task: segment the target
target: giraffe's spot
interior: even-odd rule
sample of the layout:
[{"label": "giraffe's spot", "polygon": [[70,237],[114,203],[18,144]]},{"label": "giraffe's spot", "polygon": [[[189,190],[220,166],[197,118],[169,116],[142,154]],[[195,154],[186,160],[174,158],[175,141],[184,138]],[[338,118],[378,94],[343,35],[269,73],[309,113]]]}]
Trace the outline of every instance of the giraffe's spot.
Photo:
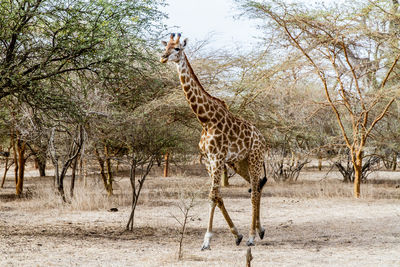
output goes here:
[{"label": "giraffe's spot", "polygon": [[[196,114],[197,112],[197,108],[198,108],[197,104],[192,103],[191,105],[192,109]],[[193,101],[192,100],[191,98],[191,101],[192,102],[195,102]],[[191,97],[194,98],[195,101],[195,98],[196,97]]]},{"label": "giraffe's spot", "polygon": [[244,132],[242,131],[241,130],[239,137],[241,139],[243,139],[245,136]]},{"label": "giraffe's spot", "polygon": [[186,93],[187,99],[190,99],[193,93],[191,91],[187,91]]},{"label": "giraffe's spot", "polygon": [[189,100],[190,100],[190,102],[194,103],[196,101],[196,97],[194,96],[195,95],[191,96]]},{"label": "giraffe's spot", "polygon": [[209,103],[208,105],[205,101],[204,107],[206,111],[210,111],[210,108]]},{"label": "giraffe's spot", "polygon": [[185,83],[189,83],[190,81],[190,77],[189,76],[185,76]]},{"label": "giraffe's spot", "polygon": [[199,104],[203,104],[203,99],[204,98],[200,97],[198,98],[197,99],[197,103]]},{"label": "giraffe's spot", "polygon": [[189,92],[187,91],[191,88],[190,87],[189,85],[184,85],[183,88],[185,92]]},{"label": "giraffe's spot", "polygon": [[205,111],[203,107],[204,106],[199,106],[198,110],[198,114],[202,114],[206,112]]},{"label": "giraffe's spot", "polygon": [[209,145],[208,150],[210,153],[215,154],[217,151],[216,147],[214,146],[216,145]]},{"label": "giraffe's spot", "polygon": [[238,125],[236,124],[234,124],[233,127],[233,131],[237,133],[240,131],[238,130],[240,130]]},{"label": "giraffe's spot", "polygon": [[191,79],[190,84],[191,86],[195,86],[195,82],[192,80]]},{"label": "giraffe's spot", "polygon": [[222,137],[220,136],[216,136],[214,139],[216,143],[217,146],[221,146],[222,142]]},{"label": "giraffe's spot", "polygon": [[199,121],[202,123],[206,123],[208,120],[208,118],[204,116],[198,116]]},{"label": "giraffe's spot", "polygon": [[184,76],[180,76],[180,80],[182,84],[185,84],[185,77]]},{"label": "giraffe's spot", "polygon": [[216,118],[212,118],[211,121],[214,125],[215,124],[218,122]]},{"label": "giraffe's spot", "polygon": [[217,124],[217,128],[223,130],[224,129],[224,125],[220,122]]}]

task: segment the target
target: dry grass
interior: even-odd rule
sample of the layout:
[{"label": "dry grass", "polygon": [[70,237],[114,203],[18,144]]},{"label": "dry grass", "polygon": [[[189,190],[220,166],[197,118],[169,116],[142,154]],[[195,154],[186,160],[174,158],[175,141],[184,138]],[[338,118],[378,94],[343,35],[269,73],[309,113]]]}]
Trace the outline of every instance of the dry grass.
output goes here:
[{"label": "dry grass", "polygon": [[[25,184],[25,195],[21,198],[15,198],[14,194],[13,181],[9,179],[6,183],[6,188],[0,191],[0,198],[14,202],[20,208],[26,210],[53,209],[84,210],[107,210],[114,207],[130,207],[132,198],[129,180],[124,176],[126,172],[122,172],[114,179],[114,196],[108,197],[98,176],[94,175],[89,176],[86,186],[81,180],[76,183],[73,199],[69,197],[69,176],[65,181],[65,187],[68,203],[63,203],[53,184],[53,177],[42,178],[34,177],[27,177]],[[269,180],[263,191],[263,197],[277,197],[302,199],[325,198],[353,198],[353,185],[341,182],[339,174],[334,172],[326,176],[324,172],[310,171],[301,173],[298,183],[279,183]],[[180,193],[197,191],[199,199],[207,199],[211,179],[205,176],[194,176],[180,175],[166,178],[158,176],[150,176],[144,186],[139,205],[160,205],[169,206],[174,201],[180,198]],[[368,183],[361,185],[361,195],[363,199],[400,199],[400,179],[396,179],[397,172],[387,174],[378,173]],[[221,189],[224,198],[249,198],[248,183],[236,175],[230,179],[230,187]],[[201,169],[195,165],[193,173],[201,174]],[[181,169],[176,169],[175,173],[179,173]]]},{"label": "dry grass", "polygon": [[[98,176],[91,175],[86,186],[80,180],[76,185],[75,195],[69,204],[62,203],[61,198],[53,187],[51,178],[27,177],[24,191],[28,193],[22,198],[14,198],[14,185],[12,179],[7,180],[6,188],[0,190],[0,266],[244,266],[247,247],[243,244],[237,247],[221,213],[216,209],[214,221],[214,235],[211,251],[201,252],[200,248],[207,224],[208,202],[207,198],[210,184],[209,177],[183,174],[166,178],[158,177],[156,172],[146,180],[137,212],[133,232],[123,232],[129,215],[131,199],[130,185],[125,172],[116,177],[114,197],[108,197]],[[362,200],[354,200],[352,196],[352,185],[342,183],[334,172],[325,177],[325,172],[304,172],[297,183],[287,184],[268,182],[263,192],[261,218],[266,230],[266,237],[261,242],[258,238],[252,252],[254,257],[253,266],[360,266],[399,266],[400,250],[399,206],[400,182],[396,173],[381,173],[368,183],[362,185]],[[250,221],[250,207],[248,186],[244,180],[236,176],[230,180],[231,187],[221,189],[227,208],[239,231],[247,237]],[[184,256],[180,262],[175,259],[179,243],[177,233],[179,225],[171,215],[181,214],[177,204],[194,191],[198,192],[199,203],[193,209],[193,219],[188,225],[183,247]],[[69,179],[65,179],[66,192],[69,192]],[[117,207],[119,212],[109,212],[110,207]]]}]

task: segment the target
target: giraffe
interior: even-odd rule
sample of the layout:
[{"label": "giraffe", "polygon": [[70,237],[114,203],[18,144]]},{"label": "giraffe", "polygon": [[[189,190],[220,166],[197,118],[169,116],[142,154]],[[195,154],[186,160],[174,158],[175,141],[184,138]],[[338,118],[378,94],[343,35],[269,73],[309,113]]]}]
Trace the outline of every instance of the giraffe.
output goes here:
[{"label": "giraffe", "polygon": [[251,225],[247,245],[253,247],[257,229],[260,238],[263,239],[265,231],[260,222],[260,200],[262,187],[266,181],[266,177],[259,179],[264,162],[266,144],[264,138],[258,129],[248,122],[230,112],[224,101],[210,95],[202,86],[192,68],[184,51],[188,42],[187,38],[180,42],[181,33],[174,41],[175,34],[171,34],[168,42],[162,41],[165,50],[160,59],[162,64],[171,61],[176,63],[181,85],[187,100],[192,110],[195,114],[202,127],[201,138],[199,144],[200,152],[206,160],[206,167],[211,179],[211,187],[209,195],[210,204],[208,224],[203,243],[202,250],[210,249],[214,213],[216,205],[220,209],[232,233],[236,239],[236,245],[240,245],[243,235],[239,233],[225,207],[220,191],[221,177],[225,164],[233,169],[250,184],[251,194],[252,214]]}]

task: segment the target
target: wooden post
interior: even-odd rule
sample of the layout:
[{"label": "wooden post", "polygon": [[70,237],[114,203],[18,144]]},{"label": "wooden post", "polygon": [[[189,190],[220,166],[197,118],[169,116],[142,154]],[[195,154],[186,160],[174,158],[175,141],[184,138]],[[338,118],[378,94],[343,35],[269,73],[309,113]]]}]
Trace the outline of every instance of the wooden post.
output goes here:
[{"label": "wooden post", "polygon": [[253,258],[252,253],[251,255],[251,250],[250,246],[247,250],[246,259],[246,267],[251,267],[251,261]]},{"label": "wooden post", "polygon": [[168,177],[169,167],[169,152],[166,152],[164,158],[165,163],[164,168],[164,177]]}]

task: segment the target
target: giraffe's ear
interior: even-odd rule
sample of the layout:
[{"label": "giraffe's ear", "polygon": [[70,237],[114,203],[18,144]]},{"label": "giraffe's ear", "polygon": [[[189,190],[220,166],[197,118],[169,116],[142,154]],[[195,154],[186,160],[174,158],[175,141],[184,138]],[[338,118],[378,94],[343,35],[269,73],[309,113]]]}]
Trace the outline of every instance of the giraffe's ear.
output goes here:
[{"label": "giraffe's ear", "polygon": [[186,38],[183,40],[182,47],[185,48],[188,42],[188,38]]},{"label": "giraffe's ear", "polygon": [[165,41],[161,41],[161,43],[163,46],[167,46],[167,42]]}]

